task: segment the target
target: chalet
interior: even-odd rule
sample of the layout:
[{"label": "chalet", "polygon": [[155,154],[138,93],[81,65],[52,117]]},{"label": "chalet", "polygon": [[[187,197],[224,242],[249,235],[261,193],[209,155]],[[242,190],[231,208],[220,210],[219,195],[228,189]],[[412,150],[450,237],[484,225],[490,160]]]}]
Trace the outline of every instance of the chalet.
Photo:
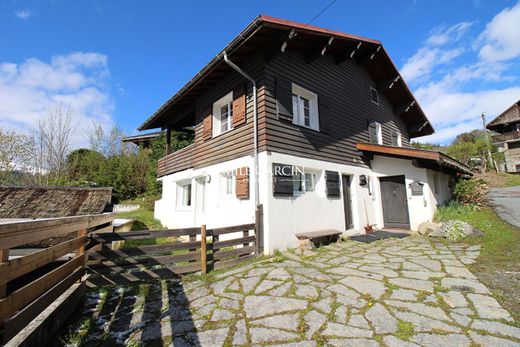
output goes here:
[{"label": "chalet", "polygon": [[162,198],[155,203],[155,217],[170,228],[198,226],[218,227],[255,222],[255,211],[263,209],[264,250],[268,252],[298,245],[296,234],[324,230],[336,230],[347,234],[364,233],[365,227],[416,229],[420,223],[432,219],[436,206],[450,199],[450,183],[455,175],[470,173],[468,168],[442,153],[410,148],[410,139],[434,133],[432,126],[379,41],[267,16],[259,16],[234,39],[192,79],[140,126],[139,130],[162,128],[168,132],[189,127],[195,128],[195,143],[159,159],[158,176],[163,185]]},{"label": "chalet", "polygon": [[519,100],[499,115],[485,127],[490,130],[494,131],[496,134],[492,138],[493,144],[497,146],[500,151],[504,152],[505,158],[505,164],[504,171],[511,172],[520,172],[520,100]]}]

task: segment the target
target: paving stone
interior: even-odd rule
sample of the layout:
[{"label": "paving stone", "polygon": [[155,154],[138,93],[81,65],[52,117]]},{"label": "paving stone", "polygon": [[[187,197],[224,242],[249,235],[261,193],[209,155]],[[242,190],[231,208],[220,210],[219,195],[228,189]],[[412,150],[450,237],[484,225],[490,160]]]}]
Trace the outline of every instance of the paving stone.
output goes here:
[{"label": "paving stone", "polygon": [[220,294],[224,292],[225,290],[231,283],[234,279],[233,277],[229,277],[221,279],[217,282],[211,284],[210,286],[213,290],[215,294]]},{"label": "paving stone", "polygon": [[232,344],[235,345],[244,345],[248,343],[247,338],[247,332],[246,325],[244,320],[239,320],[236,324],[236,330],[233,337]]},{"label": "paving stone", "polygon": [[233,319],[235,315],[234,313],[227,310],[221,309],[215,309],[212,316],[211,321],[229,320]]},{"label": "paving stone", "polygon": [[362,307],[366,304],[366,300],[358,298],[356,299],[352,299],[352,298],[340,295],[336,295],[336,301],[349,307],[357,308],[361,308]]},{"label": "paving stone", "polygon": [[471,301],[478,314],[481,318],[490,319],[504,319],[509,321],[513,321],[513,319],[509,313],[499,305],[499,304],[495,299],[490,296],[477,294],[467,294],[468,297]]},{"label": "paving stone", "polygon": [[275,296],[281,296],[285,295],[287,291],[291,288],[292,284],[291,282],[288,282],[268,292],[270,295]]},{"label": "paving stone", "polygon": [[346,324],[347,322],[348,307],[345,305],[341,305],[335,309],[335,320],[337,323]]},{"label": "paving stone", "polygon": [[342,266],[340,267],[335,268],[331,269],[328,269],[327,272],[335,274],[347,276],[351,276],[364,277],[373,279],[382,280],[384,276],[377,274],[370,274],[366,272],[348,268]]},{"label": "paving stone", "polygon": [[253,327],[249,329],[250,331],[252,343],[266,343],[281,342],[285,342],[289,340],[293,340],[298,338],[300,336],[295,333],[290,332],[278,329],[270,328]]},{"label": "paving stone", "polygon": [[383,282],[371,279],[352,276],[347,276],[346,278],[340,281],[344,285],[352,288],[363,294],[368,294],[374,298],[377,299],[385,293],[387,289]]},{"label": "paving stone", "polygon": [[427,280],[438,277],[445,277],[446,275],[445,273],[441,272],[421,271],[417,271],[403,270],[401,273],[403,277],[416,279]]},{"label": "paving stone", "polygon": [[190,305],[190,307],[196,308],[200,308],[200,307],[212,304],[215,304],[217,300],[217,297],[212,295],[208,295],[191,302]]},{"label": "paving stone", "polygon": [[244,278],[240,280],[242,287],[242,289],[244,293],[248,293],[257,285],[261,278],[259,277],[247,277],[249,278]]},{"label": "paving stone", "polygon": [[411,340],[416,343],[420,345],[427,346],[444,347],[451,347],[455,346],[459,347],[470,346],[472,341],[467,337],[463,335],[459,334],[438,335],[436,334],[426,334],[418,334],[412,337]]},{"label": "paving stone", "polygon": [[441,308],[427,305],[419,303],[405,302],[394,300],[388,300],[384,302],[387,304],[398,307],[405,308],[415,313],[435,319],[442,320],[451,321]]},{"label": "paving stone", "polygon": [[408,341],[405,341],[393,336],[383,336],[383,341],[387,347],[418,347],[420,346],[416,344]]},{"label": "paving stone", "polygon": [[417,300],[417,296],[418,292],[413,290],[401,289],[396,289],[392,291],[392,296],[391,294],[390,299],[400,300],[405,301],[413,301]]},{"label": "paving stone", "polygon": [[398,277],[398,273],[393,270],[380,266],[360,266],[359,270],[368,272],[374,274],[378,274],[387,277]]},{"label": "paving stone", "polygon": [[486,335],[480,335],[475,332],[471,331],[469,333],[471,339],[478,344],[483,347],[498,347],[496,346],[505,347],[519,347],[520,343],[492,336]]},{"label": "paving stone", "polygon": [[266,278],[273,279],[282,280],[286,280],[290,278],[290,275],[285,269],[281,268],[276,268],[269,272]]},{"label": "paving stone", "polygon": [[229,329],[228,327],[220,329],[213,330],[209,330],[202,332],[194,333],[187,336],[193,341],[197,341],[197,345],[202,347],[206,347],[221,346],[223,345],[228,333]]},{"label": "paving stone", "polygon": [[375,330],[376,334],[381,334],[392,333],[396,331],[397,327],[397,322],[395,318],[389,313],[383,305],[377,303],[366,312],[365,316],[371,323]]},{"label": "paving stone", "polygon": [[246,277],[256,277],[261,276],[266,274],[272,270],[272,268],[268,267],[259,267],[253,269],[248,272]]},{"label": "paving stone", "polygon": [[465,297],[459,292],[453,291],[449,291],[447,292],[443,292],[439,293],[440,295],[443,299],[449,306],[453,308],[460,307],[467,307],[468,303]]},{"label": "paving stone", "polygon": [[[203,317],[209,315],[213,310],[216,306],[216,304],[209,304],[204,306],[203,306],[195,310],[194,311],[195,315],[199,317]],[[181,312],[178,316],[176,313],[172,312],[169,310],[168,314],[171,319],[179,319],[183,316],[181,316]],[[189,314],[189,311],[186,313]],[[172,313],[174,314],[172,316],[171,312]]]},{"label": "paving stone", "polygon": [[318,297],[318,292],[317,290],[314,286],[310,285],[296,285],[296,289],[295,294],[297,297],[309,299],[314,299]]},{"label": "paving stone", "polygon": [[287,330],[297,330],[299,323],[299,314],[295,313],[296,314],[290,314],[276,315],[256,320],[250,321],[250,325],[258,326],[262,326],[270,328],[281,328]]},{"label": "paving stone", "polygon": [[356,338],[352,339],[350,338],[348,339],[333,339],[328,341],[328,344],[335,347],[361,347],[359,346],[368,347],[379,347],[379,345],[376,341],[369,339],[364,339]]},{"label": "paving stone", "polygon": [[326,314],[327,314],[331,311],[332,307],[333,300],[330,298],[325,298],[311,304],[314,308],[315,308]]},{"label": "paving stone", "polygon": [[359,297],[359,293],[353,290],[348,288],[345,286],[341,284],[335,284],[327,287],[327,289],[338,294],[355,299]]},{"label": "paving stone", "polygon": [[269,345],[272,347],[313,347],[317,346],[317,343],[314,341],[299,341],[299,342],[283,344],[281,344]]},{"label": "paving stone", "polygon": [[328,336],[349,337],[372,337],[372,330],[362,329],[341,324],[329,322],[324,330],[323,329],[322,335]]},{"label": "paving stone", "polygon": [[371,329],[371,328],[368,322],[362,315],[358,314],[352,314],[348,322],[348,325],[364,329]]},{"label": "paving stone", "polygon": [[222,298],[219,303],[219,306],[223,308],[237,310],[240,308],[240,304],[238,301],[229,299],[227,298]]},{"label": "paving stone", "polygon": [[322,325],[327,321],[327,316],[324,315],[314,310],[310,310],[304,317],[304,320],[307,325],[307,329],[305,333],[307,338],[309,338],[309,339],[313,336],[315,332],[319,330]]},{"label": "paving stone", "polygon": [[220,297],[226,298],[237,301],[241,301],[244,297],[244,294],[240,293],[229,292],[225,292],[219,295],[222,296]]},{"label": "paving stone", "polygon": [[511,326],[498,322],[493,321],[475,320],[471,326],[474,329],[478,330],[482,330],[500,335],[513,337],[518,338],[520,337],[520,328],[515,327]]},{"label": "paving stone", "polygon": [[264,280],[256,287],[255,292],[256,294],[261,293],[265,291],[269,290],[276,286],[281,284],[283,282],[277,281],[268,280]]},{"label": "paving stone", "polygon": [[466,315],[459,314],[454,312],[453,312],[449,314],[455,322],[460,325],[467,327],[472,321],[472,319]]},{"label": "paving stone", "polygon": [[445,323],[431,318],[420,315],[415,313],[407,312],[394,311],[395,316],[399,319],[412,323],[416,332],[429,332],[433,329],[437,329],[442,330],[448,332],[460,332],[460,329],[451,325]]},{"label": "paving stone", "polygon": [[390,277],[389,282],[400,287],[416,290],[420,290],[424,291],[433,292],[433,282],[418,279],[400,278],[391,278]]},{"label": "paving stone", "polygon": [[307,302],[303,300],[291,298],[263,296],[249,296],[245,298],[244,307],[245,312],[248,318],[254,318],[296,310],[304,310],[307,306]]},{"label": "paving stone", "polygon": [[441,283],[443,287],[456,291],[469,292],[485,294],[489,294],[489,290],[482,284],[475,280],[468,279],[454,278],[449,277],[442,279]]},{"label": "paving stone", "polygon": [[445,266],[445,269],[448,274],[453,277],[467,278],[474,279],[476,278],[467,268],[463,267]]}]

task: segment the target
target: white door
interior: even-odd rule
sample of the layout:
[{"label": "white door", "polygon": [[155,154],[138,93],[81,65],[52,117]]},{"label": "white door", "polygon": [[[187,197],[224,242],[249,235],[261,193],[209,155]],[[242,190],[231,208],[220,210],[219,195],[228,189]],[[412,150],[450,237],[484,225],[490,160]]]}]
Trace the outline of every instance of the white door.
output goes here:
[{"label": "white door", "polygon": [[195,207],[194,211],[195,211],[194,215],[195,221],[195,226],[199,226],[206,223],[205,219],[206,191],[206,181],[205,177],[196,179],[195,192],[195,202],[194,200]]}]

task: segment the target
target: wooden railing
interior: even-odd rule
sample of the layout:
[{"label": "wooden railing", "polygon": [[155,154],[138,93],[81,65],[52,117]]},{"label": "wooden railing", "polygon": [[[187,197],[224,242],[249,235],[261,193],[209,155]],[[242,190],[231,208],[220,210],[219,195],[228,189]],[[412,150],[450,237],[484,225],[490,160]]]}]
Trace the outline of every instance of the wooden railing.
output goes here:
[{"label": "wooden railing", "polygon": [[[214,269],[219,269],[239,264],[254,257],[258,254],[256,229],[255,224],[246,224],[224,228],[208,229],[204,226],[193,228],[137,231],[118,233],[93,233],[90,238],[98,245],[89,252],[88,270],[90,274],[87,284],[91,286],[122,285],[160,278],[176,277],[177,275],[194,272],[205,273]],[[125,248],[112,248],[114,242],[144,240],[161,239],[163,243]],[[228,237],[234,233],[240,233],[239,237],[232,238]],[[225,240],[220,240],[224,235],[228,236]]]},{"label": "wooden railing", "polygon": [[[65,305],[59,305],[61,310],[57,316],[50,319],[51,325],[33,335],[29,332],[23,339],[35,343],[41,343],[53,333],[59,322],[72,312],[80,298],[85,283],[81,282],[84,271],[84,265],[86,261],[85,245],[87,238],[87,233],[92,230],[111,230],[113,217],[111,214],[72,217],[55,218],[31,221],[25,221],[0,225],[0,328],[2,332],[1,340],[5,343],[14,337],[33,320],[64,294],[68,293],[67,298],[62,298]],[[15,252],[14,248],[50,239],[55,239],[52,246],[32,252],[24,251],[20,257],[9,259],[10,252]],[[17,254],[22,251],[17,249]]]},{"label": "wooden railing", "polygon": [[169,154],[159,159],[158,164],[158,169],[157,174],[159,178],[167,174],[168,174],[191,168],[195,148],[195,144],[191,144],[186,147]]},{"label": "wooden railing", "polygon": [[492,142],[494,143],[498,143],[510,141],[520,139],[520,131],[510,131],[512,132],[508,132],[501,134],[493,135],[492,138]]}]

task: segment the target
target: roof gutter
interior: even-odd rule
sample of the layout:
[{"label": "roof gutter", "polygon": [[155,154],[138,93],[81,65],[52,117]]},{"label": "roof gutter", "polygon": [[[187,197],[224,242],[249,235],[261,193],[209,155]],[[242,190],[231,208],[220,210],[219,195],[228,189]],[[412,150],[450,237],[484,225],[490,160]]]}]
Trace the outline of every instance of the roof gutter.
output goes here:
[{"label": "roof gutter", "polygon": [[229,59],[226,52],[224,50],[223,57],[225,62],[232,68],[252,83],[253,87],[253,130],[254,134],[253,138],[254,144],[253,143],[254,171],[254,186],[255,204],[255,208],[259,206],[259,183],[258,152],[258,134],[257,127],[258,129],[257,104],[257,92],[256,81],[249,75],[240,68]]}]

